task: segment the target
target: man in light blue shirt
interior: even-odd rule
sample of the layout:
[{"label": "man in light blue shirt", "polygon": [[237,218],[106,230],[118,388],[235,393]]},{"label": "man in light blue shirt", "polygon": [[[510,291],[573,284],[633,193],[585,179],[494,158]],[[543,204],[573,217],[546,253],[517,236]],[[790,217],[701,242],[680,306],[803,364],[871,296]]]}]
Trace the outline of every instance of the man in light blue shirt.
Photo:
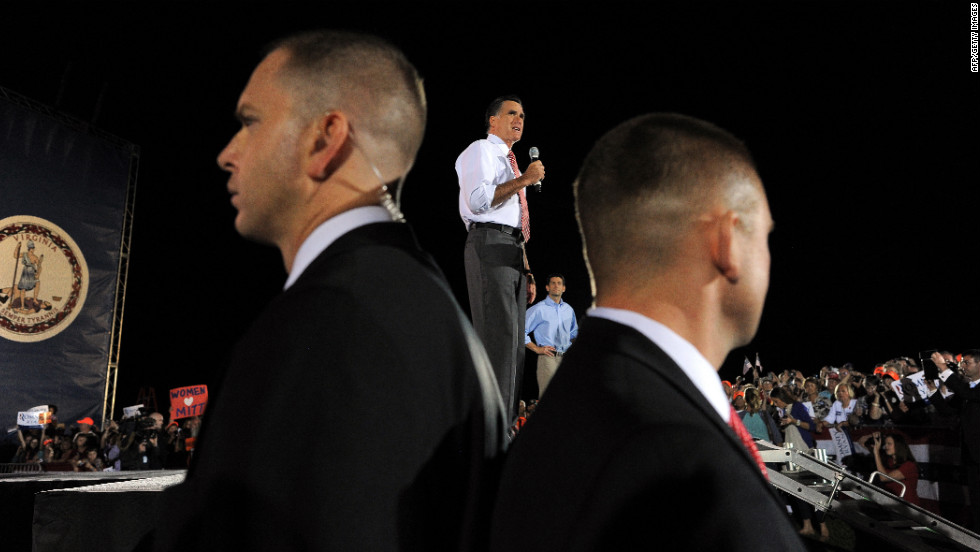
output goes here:
[{"label": "man in light blue shirt", "polygon": [[[562,301],[561,297],[565,290],[565,278],[559,274],[549,275],[546,287],[548,294],[546,298],[528,309],[526,313],[525,334],[525,346],[537,354],[537,370],[536,374],[540,398],[557,369],[564,354],[578,334],[578,327],[574,309],[567,303]],[[533,331],[535,338],[534,343],[529,336]]]}]

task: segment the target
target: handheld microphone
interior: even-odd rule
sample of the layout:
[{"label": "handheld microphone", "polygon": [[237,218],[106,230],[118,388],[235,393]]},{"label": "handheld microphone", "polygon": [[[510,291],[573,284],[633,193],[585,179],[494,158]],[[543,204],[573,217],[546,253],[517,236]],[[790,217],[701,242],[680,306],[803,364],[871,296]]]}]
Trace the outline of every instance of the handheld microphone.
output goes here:
[{"label": "handheld microphone", "polygon": [[[538,148],[532,146],[529,150],[529,155],[532,162],[537,161],[539,158],[540,153]],[[534,184],[534,186],[537,192],[541,192],[542,185],[541,181],[539,181]]]}]

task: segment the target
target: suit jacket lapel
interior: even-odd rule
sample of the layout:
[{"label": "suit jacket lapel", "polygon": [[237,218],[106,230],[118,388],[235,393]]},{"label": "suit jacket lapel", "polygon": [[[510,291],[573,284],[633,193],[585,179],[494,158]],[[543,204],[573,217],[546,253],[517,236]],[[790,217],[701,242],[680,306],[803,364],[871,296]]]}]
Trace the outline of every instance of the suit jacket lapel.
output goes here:
[{"label": "suit jacket lapel", "polygon": [[713,409],[705,407],[705,398],[674,360],[659,347],[638,331],[630,327],[609,320],[597,318],[588,318],[581,324],[580,338],[590,332],[602,343],[630,357],[650,370],[660,375],[679,396],[690,402],[695,408],[706,413],[704,417],[725,435],[730,445],[740,451],[755,472],[764,480],[752,456],[725,421],[717,415]]}]

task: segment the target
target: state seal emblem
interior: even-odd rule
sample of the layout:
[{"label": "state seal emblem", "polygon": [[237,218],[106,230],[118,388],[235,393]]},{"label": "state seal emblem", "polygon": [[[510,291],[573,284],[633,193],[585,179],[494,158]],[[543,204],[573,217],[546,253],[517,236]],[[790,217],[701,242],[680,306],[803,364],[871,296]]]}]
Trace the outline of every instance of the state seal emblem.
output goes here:
[{"label": "state seal emblem", "polygon": [[88,268],[81,250],[68,234],[58,226],[41,218],[25,215],[8,217],[0,220],[0,337],[17,342],[36,342],[45,340],[58,334],[70,325],[82,309],[86,298],[89,280]]}]

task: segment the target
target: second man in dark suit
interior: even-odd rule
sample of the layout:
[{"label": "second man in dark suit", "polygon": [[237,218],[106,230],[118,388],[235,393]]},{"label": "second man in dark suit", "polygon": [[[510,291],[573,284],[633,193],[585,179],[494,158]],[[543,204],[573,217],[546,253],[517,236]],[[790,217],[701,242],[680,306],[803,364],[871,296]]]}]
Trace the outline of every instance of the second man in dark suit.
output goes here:
[{"label": "second man in dark suit", "polygon": [[[539,408],[513,442],[505,466],[492,529],[492,550],[578,551],[635,549],[783,551],[804,549],[800,537],[752,453],[755,446],[740,439],[731,424],[737,422],[716,372],[732,349],[748,343],[756,333],[768,288],[770,260],[768,240],[773,224],[763,187],[747,148],[728,133],[703,121],[672,114],[653,114],[629,120],[601,138],[586,159],[575,184],[576,208],[597,307],[590,311]],[[533,497],[534,508],[522,507],[527,497]]]}]

